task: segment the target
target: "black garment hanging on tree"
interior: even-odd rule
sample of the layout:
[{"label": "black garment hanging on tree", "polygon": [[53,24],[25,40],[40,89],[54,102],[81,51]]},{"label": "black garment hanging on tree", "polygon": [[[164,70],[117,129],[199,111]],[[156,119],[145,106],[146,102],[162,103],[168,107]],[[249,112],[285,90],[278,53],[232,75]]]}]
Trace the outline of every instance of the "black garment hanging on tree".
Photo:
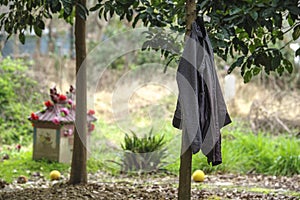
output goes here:
[{"label": "black garment hanging on tree", "polygon": [[183,152],[190,146],[194,154],[200,151],[207,157],[208,163],[215,165],[222,163],[221,148],[221,136],[220,129],[231,122],[226,106],[220,86],[215,67],[214,60],[213,50],[205,28],[202,18],[198,17],[196,21],[192,23],[192,28],[191,33],[186,41],[185,46],[179,65],[176,77],[179,93],[177,104],[173,120],[173,126],[179,129],[182,129],[182,134],[184,134],[183,143]]}]

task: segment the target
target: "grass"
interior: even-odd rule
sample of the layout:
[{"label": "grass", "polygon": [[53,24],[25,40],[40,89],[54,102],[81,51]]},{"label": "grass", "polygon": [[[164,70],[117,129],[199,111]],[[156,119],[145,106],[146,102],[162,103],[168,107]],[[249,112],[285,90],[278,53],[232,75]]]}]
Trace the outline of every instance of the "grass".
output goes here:
[{"label": "grass", "polygon": [[[241,192],[243,191],[257,193],[269,194],[272,193],[277,193],[279,192],[283,194],[296,197],[300,197],[300,193],[298,192],[293,191],[289,190],[273,189],[269,188],[253,187],[244,186],[232,185],[228,186],[224,185],[222,185],[222,189],[227,191],[233,190],[237,190]],[[192,185],[192,188],[196,188],[201,190],[206,189],[213,190],[218,189],[216,190],[220,189],[220,186],[213,185],[204,183],[200,184],[197,183]]]},{"label": "grass", "polygon": [[[248,173],[250,172],[271,175],[285,175],[290,176],[294,174],[300,174],[300,140],[292,136],[286,135],[273,136],[268,133],[259,133],[255,135],[246,127],[236,122],[222,130],[222,149],[223,163],[215,167],[208,165],[205,156],[200,153],[193,156],[192,170],[201,169],[206,173],[226,172],[237,173]],[[112,174],[118,174],[120,171],[120,163],[123,153],[121,146],[122,141],[123,143],[125,133],[115,124],[108,124],[99,120],[96,124],[96,130],[92,134],[91,156],[88,162],[88,172],[95,172],[99,170],[108,172]],[[19,152],[2,147],[1,156],[5,153],[10,154],[10,159],[0,163],[0,178],[10,182],[20,175],[28,175],[28,173],[38,171],[44,174],[47,179],[51,170],[56,169],[60,171],[64,174],[68,174],[70,169],[70,165],[44,161],[32,161],[32,147],[24,148]],[[174,174],[178,174],[179,170],[179,162],[181,133],[172,127],[170,121],[154,131],[154,134],[164,134],[167,142],[167,157],[165,160],[164,168]]]},{"label": "grass", "polygon": [[[249,128],[236,120],[233,124],[222,129],[222,150],[223,162],[220,166],[213,167],[207,164],[206,158],[201,152],[193,156],[193,170],[200,169],[204,170],[207,173],[222,172],[245,173],[249,173],[250,172],[271,175],[285,175],[290,176],[294,174],[300,174],[300,155],[299,151],[300,147],[300,140],[290,135],[283,135],[273,136],[269,133],[263,133],[253,134]],[[119,171],[119,166],[114,163],[106,162],[108,160],[113,160],[119,163],[122,153],[120,146],[124,138],[124,133],[114,124],[109,125],[102,122],[98,122],[97,126],[102,128],[101,133],[95,136],[95,141],[101,141],[102,145],[97,145],[93,155],[96,156],[97,160],[102,161],[108,168],[116,173]],[[165,136],[167,143],[168,155],[164,168],[173,173],[178,175],[179,167],[180,145],[181,135],[180,131],[176,131],[169,122],[165,122],[163,126],[155,130],[154,133],[166,135]],[[117,149],[112,149],[106,145],[108,143],[113,143]],[[141,128],[140,132],[146,131]]]},{"label": "grass", "polygon": [[29,177],[30,173],[37,172],[45,176],[46,179],[49,179],[49,173],[53,170],[58,170],[63,174],[67,173],[70,167],[69,165],[60,163],[52,162],[44,161],[46,160],[36,161],[32,160],[32,150],[31,152],[28,148],[18,152],[14,150],[5,150],[1,152],[2,156],[4,154],[8,154],[10,158],[0,163],[0,178],[10,183],[14,180],[21,175],[23,175]]},{"label": "grass", "polygon": [[220,171],[224,172],[245,173],[251,172],[272,175],[285,175],[290,176],[294,174],[300,174],[300,140],[292,136],[285,135],[273,136],[267,133],[259,133],[256,135],[252,133],[249,129],[241,127],[236,127],[224,129],[222,136],[223,137],[222,148],[223,163],[215,168],[207,165],[206,159],[202,154],[194,155],[193,158],[193,168],[194,170],[198,168],[202,169],[207,172],[213,172]]},{"label": "grass", "polygon": [[[38,172],[45,177],[45,179],[51,180],[50,179],[49,175],[52,170],[56,170],[60,171],[63,176],[68,176],[70,169],[70,164],[59,163],[57,162],[52,162],[45,160],[37,160],[39,161],[32,160],[32,152],[31,147],[23,149],[19,152],[13,149],[12,150],[6,149],[10,147],[7,146],[5,151],[4,149],[0,154],[1,159],[5,153],[9,155],[9,159],[2,162],[0,162],[0,178],[10,183],[17,179],[21,174],[29,178],[31,173]],[[103,163],[93,158],[88,160],[87,168],[88,172],[94,173],[103,167]]]}]

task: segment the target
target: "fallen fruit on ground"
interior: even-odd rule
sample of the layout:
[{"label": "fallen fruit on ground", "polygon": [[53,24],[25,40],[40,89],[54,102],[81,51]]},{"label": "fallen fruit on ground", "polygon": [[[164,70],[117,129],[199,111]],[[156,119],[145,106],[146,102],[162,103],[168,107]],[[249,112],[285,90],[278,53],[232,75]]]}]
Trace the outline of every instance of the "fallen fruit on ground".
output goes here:
[{"label": "fallen fruit on ground", "polygon": [[205,175],[203,171],[201,170],[196,170],[192,175],[192,177],[193,181],[198,182],[203,182],[205,178]]},{"label": "fallen fruit on ground", "polygon": [[28,180],[26,176],[21,175],[21,177],[20,175],[17,179],[17,183],[22,184],[26,183]]},{"label": "fallen fruit on ground", "polygon": [[55,170],[54,170],[50,172],[50,179],[53,180],[59,180],[61,175],[59,171]]}]

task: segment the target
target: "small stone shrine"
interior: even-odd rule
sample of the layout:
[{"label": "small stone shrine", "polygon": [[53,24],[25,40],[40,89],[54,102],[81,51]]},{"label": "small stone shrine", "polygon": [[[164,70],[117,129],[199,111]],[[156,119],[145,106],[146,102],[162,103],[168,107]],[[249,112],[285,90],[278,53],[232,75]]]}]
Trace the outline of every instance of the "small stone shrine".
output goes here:
[{"label": "small stone shrine", "polygon": [[[55,87],[50,89],[50,94],[51,100],[44,102],[45,108],[41,111],[36,112],[30,114],[32,115],[28,118],[32,123],[34,132],[33,133],[33,160],[46,159],[51,161],[55,161],[63,163],[70,163],[72,158],[74,125],[75,121],[75,105],[74,101],[75,95],[75,89],[71,85],[69,91],[66,95],[56,93],[58,92]],[[93,115],[96,113],[92,110],[89,110],[87,114],[87,121],[88,127],[87,138],[87,145],[89,145],[90,135],[94,128],[93,122],[97,120]]]}]

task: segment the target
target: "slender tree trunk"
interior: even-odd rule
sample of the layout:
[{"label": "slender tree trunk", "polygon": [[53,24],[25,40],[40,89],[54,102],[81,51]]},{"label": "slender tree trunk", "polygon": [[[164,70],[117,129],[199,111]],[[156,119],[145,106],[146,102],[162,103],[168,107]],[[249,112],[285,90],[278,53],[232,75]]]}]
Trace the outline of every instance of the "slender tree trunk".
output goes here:
[{"label": "slender tree trunk", "polygon": [[[189,142],[185,141],[186,137],[182,136],[181,156],[180,159],[180,169],[179,180],[178,199],[181,200],[190,200],[191,198],[191,177],[192,157],[192,151]],[[186,0],[186,36],[188,36],[189,35],[191,31],[191,27],[192,23],[196,18],[197,13],[196,12],[196,4],[195,0]],[[183,133],[181,134],[186,134],[187,133]]]},{"label": "slender tree trunk", "polygon": [[36,39],[36,46],[34,54],[37,59],[39,59],[41,55],[41,39],[42,38],[38,37]]},{"label": "slender tree trunk", "polygon": [[[187,200],[191,199],[191,174],[192,156],[192,152],[191,147],[186,148],[183,140],[182,142],[182,150],[180,158],[180,169],[179,180],[178,199],[181,200]],[[183,139],[184,140],[185,137],[182,137],[182,141]]]},{"label": "slender tree trunk", "polygon": [[48,26],[49,31],[48,35],[49,39],[48,44],[48,55],[51,51],[52,54],[54,51],[54,43],[52,35],[52,28],[53,22],[51,18]]},{"label": "slender tree trunk", "polygon": [[189,35],[191,31],[192,25],[192,23],[196,18],[197,17],[196,4],[195,0],[186,0],[186,35]]},{"label": "slender tree trunk", "polygon": [[70,27],[70,44],[69,55],[71,59],[74,59],[74,53],[73,55],[74,47],[74,34],[73,36],[74,27],[72,24]]},{"label": "slender tree trunk", "polygon": [[19,58],[20,54],[19,56],[19,45],[18,34],[15,34],[14,36],[13,51],[13,57],[15,58]]},{"label": "slender tree trunk", "polygon": [[[87,156],[86,140],[87,126],[87,112],[86,105],[87,107],[86,90],[86,69],[84,61],[86,57],[86,43],[85,39],[86,35],[86,21],[79,16],[78,8],[76,10],[75,25],[75,38],[76,60],[76,112],[74,141],[72,161],[70,178],[69,183],[72,184],[87,183],[87,172],[86,168]],[[86,0],[80,0],[80,3],[84,6],[86,6]]]}]

